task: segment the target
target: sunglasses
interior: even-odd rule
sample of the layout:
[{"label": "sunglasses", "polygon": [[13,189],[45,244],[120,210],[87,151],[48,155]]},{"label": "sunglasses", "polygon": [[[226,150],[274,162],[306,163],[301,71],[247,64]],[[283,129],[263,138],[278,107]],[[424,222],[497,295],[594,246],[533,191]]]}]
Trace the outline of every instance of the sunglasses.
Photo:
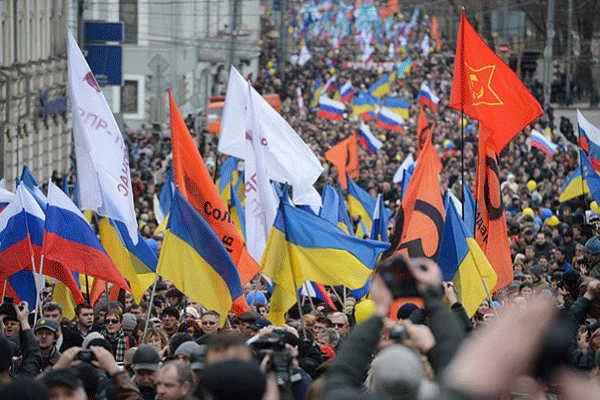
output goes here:
[{"label": "sunglasses", "polygon": [[333,323],[333,326],[339,328],[345,327],[347,325],[344,323]]},{"label": "sunglasses", "polygon": [[217,322],[213,321],[204,321],[203,320],[202,325],[205,325],[212,326],[217,324]]},{"label": "sunglasses", "polygon": [[106,324],[118,324],[119,322],[119,320],[117,319],[105,319]]}]

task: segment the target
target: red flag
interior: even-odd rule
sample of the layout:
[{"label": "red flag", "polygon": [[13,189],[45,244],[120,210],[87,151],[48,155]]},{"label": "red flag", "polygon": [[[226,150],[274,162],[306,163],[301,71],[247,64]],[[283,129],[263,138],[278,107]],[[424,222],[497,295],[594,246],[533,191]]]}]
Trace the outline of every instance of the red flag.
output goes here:
[{"label": "red flag", "polygon": [[343,189],[347,189],[346,173],[353,179],[359,176],[359,169],[357,135],[354,132],[353,134],[327,151],[325,154],[325,158],[335,166],[336,166],[338,174],[338,179]]},{"label": "red flag", "polygon": [[489,290],[496,291],[510,284],[513,279],[513,273],[505,213],[498,172],[498,156],[493,147],[490,138],[493,133],[490,129],[482,125],[480,129],[477,177],[475,191],[478,208],[475,220],[475,239],[487,257],[499,278],[495,288],[488,288]]},{"label": "red flag", "polygon": [[419,117],[417,131],[417,156],[419,155],[424,146],[426,142],[431,142],[434,126],[434,124],[428,122],[424,112],[422,104],[420,102],[419,107]]},{"label": "red flag", "polygon": [[[174,180],[179,190],[208,223],[222,241],[238,270],[242,286],[247,283],[260,272],[260,265],[248,254],[243,240],[229,213],[228,208],[224,203],[211,177],[179,111],[170,90],[169,94],[171,114],[170,118],[171,124]],[[242,311],[242,307],[238,301],[236,310]]]},{"label": "red flag", "polygon": [[418,257],[427,257],[437,262],[440,244],[444,227],[445,211],[439,185],[438,177],[442,167],[437,151],[430,140],[425,145],[417,161],[414,172],[402,201],[402,205],[397,212],[389,250],[384,253],[383,259],[396,253],[401,253],[411,258]]},{"label": "red flag", "polygon": [[463,11],[459,31],[450,103],[451,107],[460,111],[464,107],[464,113],[476,119],[493,131],[491,142],[497,154],[521,131],[530,123],[543,114],[541,106],[513,71],[485,43],[468,22]]}]

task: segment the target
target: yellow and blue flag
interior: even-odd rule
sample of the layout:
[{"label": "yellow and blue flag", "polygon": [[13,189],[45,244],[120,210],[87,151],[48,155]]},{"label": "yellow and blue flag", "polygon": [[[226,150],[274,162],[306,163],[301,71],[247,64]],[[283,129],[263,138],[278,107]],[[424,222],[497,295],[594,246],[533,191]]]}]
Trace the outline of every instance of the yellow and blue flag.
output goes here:
[{"label": "yellow and blue flag", "polygon": [[408,119],[409,115],[409,102],[404,99],[389,97],[385,97],[383,105],[394,113],[400,116],[404,119]]},{"label": "yellow and blue flag", "polygon": [[390,75],[389,73],[386,74],[378,81],[369,88],[369,92],[376,97],[380,97],[385,95],[391,91],[391,84],[395,79],[396,74],[395,72]]},{"label": "yellow and blue flag", "polygon": [[468,315],[472,317],[483,300],[487,298],[486,286],[490,290],[496,285],[498,278],[495,271],[474,238],[469,235],[467,227],[460,217],[452,200],[447,197],[445,206],[446,218],[439,252],[438,263],[442,271],[444,281],[452,281],[457,289],[458,299],[465,309]]},{"label": "yellow and blue flag", "polygon": [[240,181],[234,186],[230,184],[230,192],[229,211],[230,215],[245,241],[246,239],[245,216],[245,212],[241,202],[236,192]]},{"label": "yellow and blue flag", "polygon": [[311,108],[313,108],[317,107],[323,89],[323,85],[320,76],[315,83],[315,86],[313,90],[313,98],[311,104]]},{"label": "yellow and blue flag", "polygon": [[465,181],[463,181],[463,185],[464,213],[463,219],[468,230],[470,236],[474,236],[475,223],[477,212],[477,204],[472,193],[468,187]]},{"label": "yellow and blue flag", "polygon": [[591,194],[594,200],[598,203],[600,203],[600,177],[593,166],[591,159],[583,150],[580,150],[581,168],[583,178],[587,183]]},{"label": "yellow and blue flag", "polygon": [[128,233],[126,226],[122,222],[104,217],[99,222],[100,237],[102,245],[105,250],[124,277],[129,283],[136,302],[140,301],[144,292],[152,285],[155,279],[155,273],[158,260],[156,253],[149,246],[138,231],[138,242],[134,245]]},{"label": "yellow and blue flag", "polygon": [[353,229],[345,205],[344,200],[340,193],[331,185],[325,184],[322,194],[322,207],[319,214],[319,217],[323,218],[338,226],[342,230],[351,235],[353,235]]},{"label": "yellow and blue flag", "polygon": [[372,240],[376,240],[380,241],[387,242],[388,238],[387,229],[387,225],[389,221],[389,217],[386,218],[384,205],[383,200],[383,196],[380,192],[377,199],[376,205],[372,219],[373,223],[370,237]]},{"label": "yellow and blue flag", "polygon": [[398,67],[397,72],[396,70],[398,76],[401,77],[405,75],[403,74],[409,73],[411,70],[412,59],[409,57]]},{"label": "yellow and blue flag", "polygon": [[221,165],[220,170],[220,175],[216,183],[220,195],[222,195],[226,188],[228,184],[232,183],[234,179],[234,172],[236,172],[237,162],[237,158],[232,156],[227,158],[225,162]]},{"label": "yellow and blue flag", "polygon": [[582,177],[581,168],[576,168],[563,185],[561,189],[561,193],[559,199],[560,202],[565,202],[577,197],[581,196],[590,192],[590,189],[587,183]]},{"label": "yellow and blue flag", "polygon": [[312,281],[326,285],[343,285],[351,289],[357,289],[363,286],[372,272],[380,254],[390,247],[388,243],[358,239],[348,235],[329,221],[294,207],[281,200],[278,210],[261,263],[264,274],[276,283],[271,299],[271,306],[268,318],[276,327],[285,323],[285,313],[297,302],[296,291],[307,281]]},{"label": "yellow and blue flag", "polygon": [[183,196],[176,189],[172,202],[169,219],[157,268],[157,274],[173,282],[176,287],[187,296],[201,304],[207,309],[217,311],[221,317],[221,325],[223,325],[234,300],[243,294],[238,271],[222,242],[205,220]]},{"label": "yellow and blue flag", "polygon": [[[360,232],[360,238],[364,234],[368,235],[371,232],[373,223],[372,217],[375,211],[377,201],[366,191],[348,177],[347,176],[348,188],[348,204],[350,217],[359,216],[364,225],[365,229],[357,229],[357,236]],[[383,213],[384,217],[383,223],[386,227],[390,218],[392,213],[388,208],[384,207]]]},{"label": "yellow and blue flag", "polygon": [[370,94],[362,91],[358,91],[360,92],[354,97],[353,104],[353,115],[362,115],[365,120],[368,121],[372,118],[375,112],[379,106],[379,100]]}]

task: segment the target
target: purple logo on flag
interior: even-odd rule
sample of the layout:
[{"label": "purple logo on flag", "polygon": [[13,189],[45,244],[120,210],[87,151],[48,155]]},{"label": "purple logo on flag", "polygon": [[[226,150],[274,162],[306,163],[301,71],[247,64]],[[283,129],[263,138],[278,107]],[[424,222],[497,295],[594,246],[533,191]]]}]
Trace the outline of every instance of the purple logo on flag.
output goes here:
[{"label": "purple logo on flag", "polygon": [[101,92],[101,89],[94,76],[92,72],[90,71],[85,75],[84,80],[93,88],[98,92]]}]

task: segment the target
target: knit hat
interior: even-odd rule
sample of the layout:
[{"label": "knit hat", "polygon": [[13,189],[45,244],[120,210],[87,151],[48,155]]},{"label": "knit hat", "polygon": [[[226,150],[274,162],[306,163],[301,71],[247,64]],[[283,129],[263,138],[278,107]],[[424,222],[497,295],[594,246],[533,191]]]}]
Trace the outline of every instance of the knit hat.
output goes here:
[{"label": "knit hat", "polygon": [[190,306],[187,306],[185,310],[186,314],[190,315],[195,319],[199,319],[200,317],[199,312],[194,308]]},{"label": "knit hat", "polygon": [[125,330],[133,331],[135,328],[137,324],[137,320],[135,316],[133,314],[129,313],[125,313],[124,315],[123,313],[122,324],[122,329]]},{"label": "knit hat", "polygon": [[588,253],[595,255],[600,254],[600,240],[595,236],[594,236],[588,240],[585,245],[585,251]]},{"label": "knit hat", "polygon": [[97,339],[101,339],[105,338],[99,333],[97,332],[90,332],[83,341],[81,346],[84,350],[85,349],[89,348],[89,344],[92,340]]},{"label": "knit hat", "polygon": [[202,388],[216,400],[236,400],[240,399],[251,400],[260,400],[264,394],[266,389],[266,377],[255,363],[238,360],[227,360],[206,367],[202,374],[200,390],[197,389],[195,395],[200,394]]}]

